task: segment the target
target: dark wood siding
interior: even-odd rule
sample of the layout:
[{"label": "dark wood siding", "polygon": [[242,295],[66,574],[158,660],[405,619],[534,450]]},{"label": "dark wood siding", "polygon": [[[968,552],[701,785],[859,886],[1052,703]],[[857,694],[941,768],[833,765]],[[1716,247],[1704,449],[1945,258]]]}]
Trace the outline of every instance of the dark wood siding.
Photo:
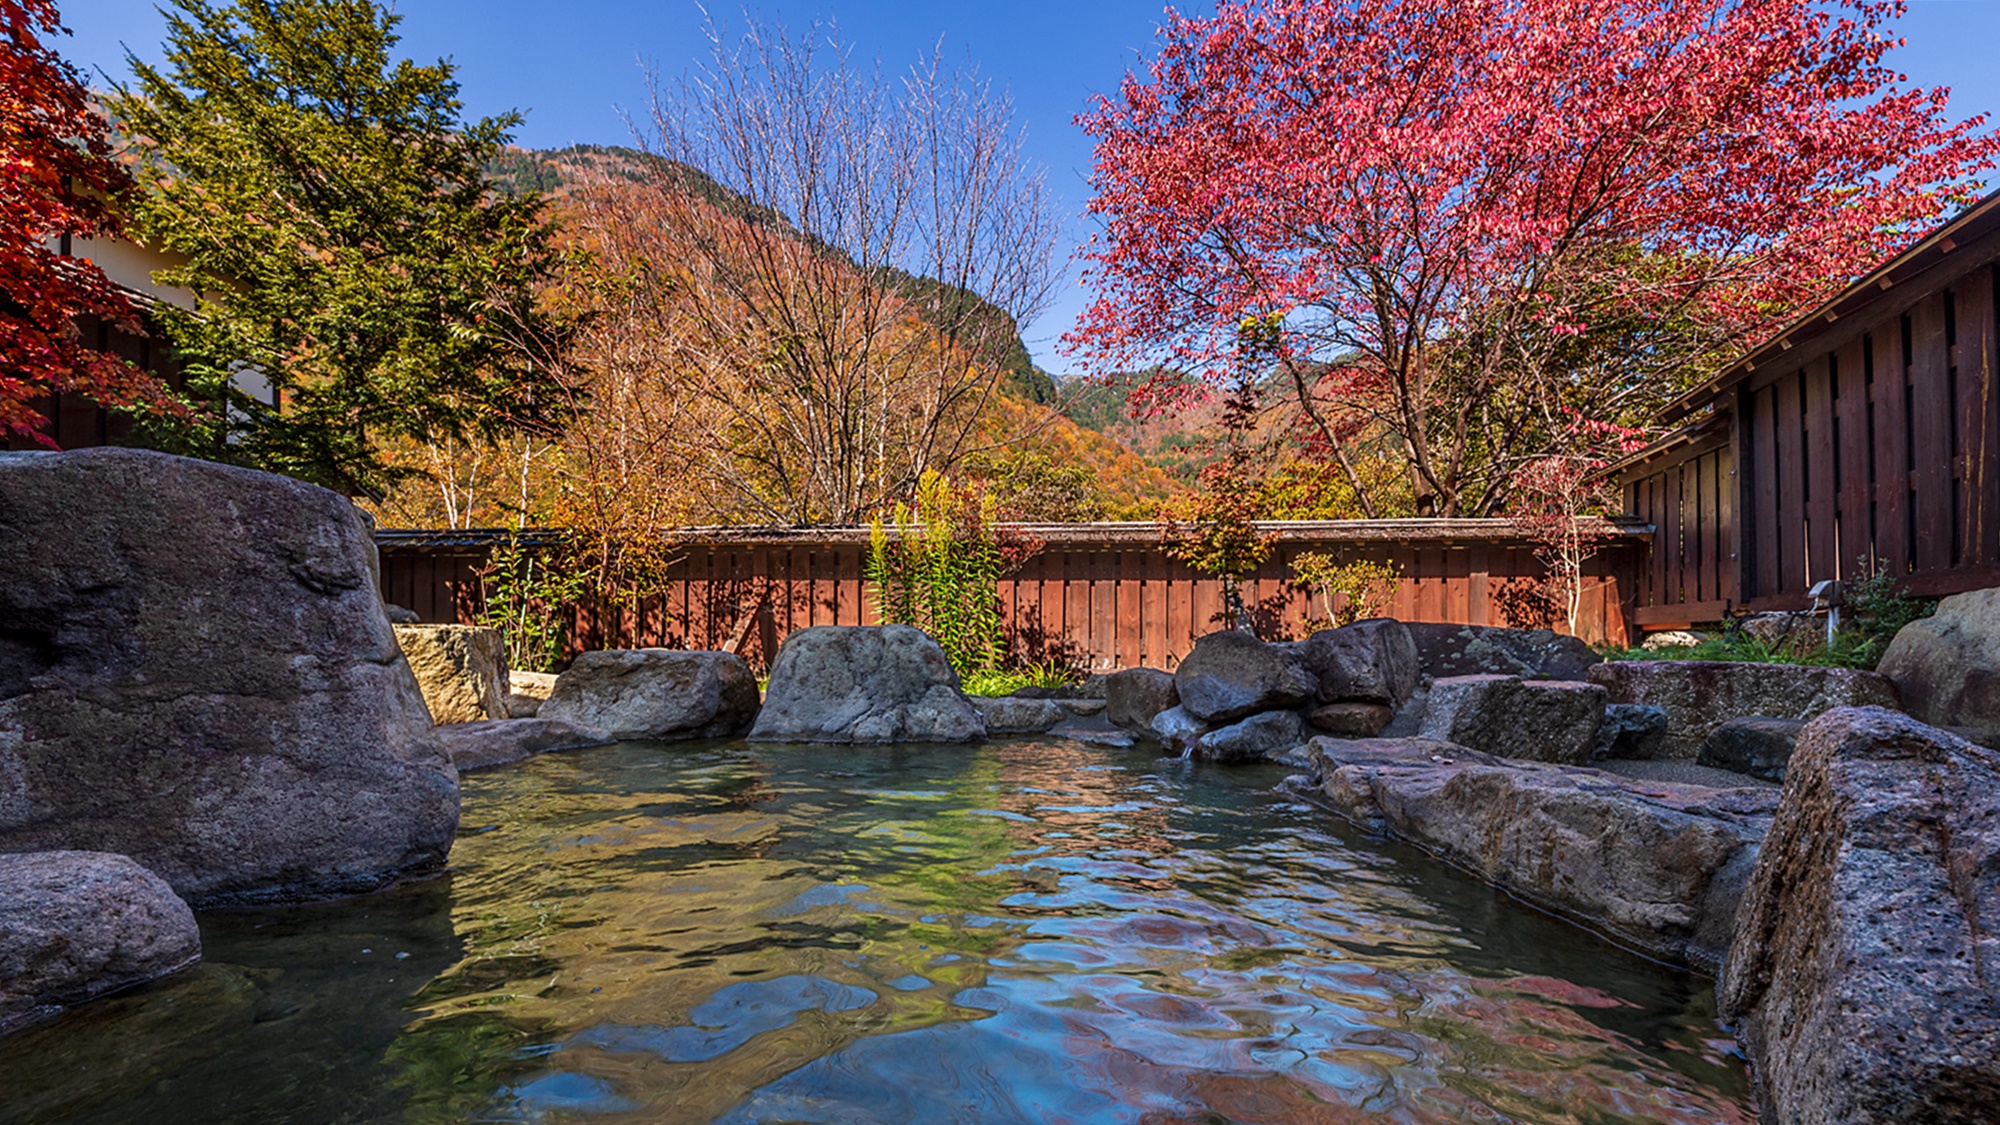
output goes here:
[{"label": "dark wood siding", "polygon": [[[775,545],[690,544],[659,590],[622,605],[576,605],[571,650],[614,647],[724,648],[741,635],[738,650],[755,663],[766,662],[789,632],[810,626],[867,624],[875,619],[864,592],[862,547],[836,542]],[[1171,667],[1192,648],[1195,638],[1217,629],[1222,584],[1166,556],[1157,543],[1092,543],[1054,541],[999,584],[1008,651],[1020,660],[1061,660],[1088,669],[1140,666]],[[1528,546],[1518,539],[1483,538],[1476,541],[1286,540],[1242,590],[1265,637],[1301,637],[1308,617],[1322,612],[1289,579],[1291,561],[1303,551],[1338,551],[1345,560],[1393,561],[1404,575],[1392,614],[1406,620],[1506,625],[1505,592],[1542,574]],[[389,544],[382,548],[383,597],[433,622],[475,622],[480,611],[483,550]],[[1580,631],[1586,640],[1625,643],[1631,636],[1627,615],[1640,587],[1643,538],[1618,538],[1589,564]]]}]

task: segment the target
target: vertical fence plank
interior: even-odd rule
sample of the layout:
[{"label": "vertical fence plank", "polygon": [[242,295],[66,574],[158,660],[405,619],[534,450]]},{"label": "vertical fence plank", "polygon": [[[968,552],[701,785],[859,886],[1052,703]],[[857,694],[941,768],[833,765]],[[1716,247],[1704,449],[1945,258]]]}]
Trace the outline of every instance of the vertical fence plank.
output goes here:
[{"label": "vertical fence plank", "polygon": [[1829,355],[1819,355],[1806,365],[1803,385],[1805,424],[1802,447],[1805,565],[1803,581],[1808,589],[1813,582],[1838,577],[1836,528],[1837,494],[1834,483],[1833,405]]},{"label": "vertical fence plank", "polygon": [[1959,431],[1961,450],[1959,458],[1966,566],[2000,566],[2000,381],[1996,381],[1995,361],[2000,361],[2000,341],[1996,341],[1996,305],[1993,266],[1973,271],[1959,281],[1957,314]]},{"label": "vertical fence plank", "polygon": [[1952,567],[1955,526],[1951,464],[1953,453],[1953,402],[1949,384],[1950,357],[1946,330],[1948,293],[1932,293],[1911,308],[1911,483],[1915,528],[1913,563],[1918,571],[1937,571]]},{"label": "vertical fence plank", "polygon": [[1837,395],[1835,416],[1838,430],[1838,542],[1840,575],[1853,579],[1857,562],[1870,554],[1869,405],[1864,341],[1858,338],[1842,345],[1836,352],[1833,363]]}]

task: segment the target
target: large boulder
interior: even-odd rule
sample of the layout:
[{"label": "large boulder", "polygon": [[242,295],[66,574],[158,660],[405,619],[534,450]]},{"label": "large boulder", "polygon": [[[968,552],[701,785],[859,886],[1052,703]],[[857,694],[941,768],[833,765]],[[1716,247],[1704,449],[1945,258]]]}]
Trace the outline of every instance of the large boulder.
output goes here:
[{"label": "large boulder", "polygon": [[749,736],[752,741],[820,743],[964,742],[982,739],[987,732],[982,716],[960,691],[960,679],[936,641],[912,626],[895,624],[882,626],[822,626],[796,631],[785,640],[772,667],[764,705]]},{"label": "large boulder", "polygon": [[967,696],[968,701],[981,715],[989,734],[1028,734],[1043,733],[1077,716],[1061,700],[1010,695],[1001,697]]},{"label": "large boulder", "polygon": [[1297,713],[1288,710],[1262,713],[1200,735],[1193,743],[1193,758],[1223,763],[1261,762],[1268,755],[1291,748],[1301,740],[1301,720]]},{"label": "large boulder", "polygon": [[353,503],[333,492],[268,474],[135,450],[100,448],[68,453],[0,453],[0,853],[74,849],[129,854],[197,906],[359,893],[441,868],[457,827],[458,779],[382,609],[372,540]]},{"label": "large boulder", "polygon": [[518,719],[487,720],[438,727],[439,736],[460,772],[514,763],[539,754],[605,745],[615,741],[608,731],[558,719],[535,717]]},{"label": "large boulder", "polygon": [[1418,650],[1407,626],[1393,619],[1377,618],[1314,633],[1302,645],[1302,658],[1307,671],[1317,680],[1316,700],[1321,703],[1373,703],[1395,708],[1402,706],[1416,690],[1420,678]]},{"label": "large boulder", "polygon": [[1729,720],[1714,727],[1698,751],[1697,764],[1772,781],[1784,782],[1799,734],[1806,725],[1804,721],[1763,716],[1747,716]]},{"label": "large boulder", "polygon": [[442,725],[508,717],[508,676],[504,638],[498,629],[452,624],[392,625],[397,642],[409,663],[434,722]]},{"label": "large boulder", "polygon": [[200,958],[200,935],[191,910],[161,878],[125,856],[83,851],[51,851],[0,856],[0,1036],[83,1001],[173,973]]},{"label": "large boulder", "polygon": [[1262,712],[1294,707],[1311,699],[1318,686],[1292,647],[1268,644],[1240,630],[1226,630],[1203,636],[1174,672],[1180,705],[1196,718],[1211,723],[1226,723]]},{"label": "large boulder", "polygon": [[1104,677],[1105,716],[1112,725],[1134,730],[1148,731],[1154,716],[1179,704],[1179,697],[1173,673],[1151,668],[1134,668],[1119,671]]},{"label": "large boulder", "polygon": [[1694,661],[1614,661],[1592,667],[1588,679],[1608,689],[1610,703],[1654,705],[1667,713],[1668,727],[1659,755],[1669,759],[1694,760],[1712,728],[1729,719],[1752,715],[1808,720],[1836,707],[1875,705],[1894,707],[1898,701],[1894,685],[1876,673],[1840,668],[1764,663]]},{"label": "large boulder", "polygon": [[1416,646],[1421,673],[1436,678],[1489,674],[1565,680],[1582,680],[1589,669],[1600,662],[1601,657],[1580,639],[1544,629],[1521,629],[1437,623],[1411,623],[1406,626]]},{"label": "large boulder", "polygon": [[1898,632],[1876,668],[1897,686],[1904,709],[1921,721],[1936,726],[1971,728],[1984,732],[2000,732],[2000,586],[1952,596],[1941,600],[1934,616],[1909,623]]},{"label": "large boulder", "polygon": [[1589,761],[1605,714],[1605,690],[1599,686],[1577,681],[1525,681],[1515,676],[1475,675],[1433,680],[1420,733],[1426,739],[1456,743],[1504,758],[1579,764]]},{"label": "large boulder", "polygon": [[1658,958],[1713,972],[1726,952],[1739,901],[1779,792],[1770,788],[1721,789],[1629,779],[1592,769],[1505,761],[1458,745],[1422,739],[1338,740],[1318,737],[1304,749],[1310,787],[1331,807],[1361,826],[1415,843],[1455,864],[1471,869],[1516,896]]},{"label": "large boulder", "polygon": [[1784,795],[1743,904],[1718,994],[1724,1017],[1736,1023],[1756,1073],[1762,1119],[1777,1125],[1832,1122],[1854,1125],[1894,1122],[1958,1125],[1993,1121],[2000,1108],[2000,858],[2000,755],[1883,708],[1830,711],[1806,726],[1792,758]]},{"label": "large boulder", "polygon": [[591,651],[580,654],[558,678],[553,690],[537,711],[537,717],[603,729],[617,739],[676,740],[731,737],[743,733],[758,712],[758,691],[755,677],[741,657],[723,652],[640,649]]}]

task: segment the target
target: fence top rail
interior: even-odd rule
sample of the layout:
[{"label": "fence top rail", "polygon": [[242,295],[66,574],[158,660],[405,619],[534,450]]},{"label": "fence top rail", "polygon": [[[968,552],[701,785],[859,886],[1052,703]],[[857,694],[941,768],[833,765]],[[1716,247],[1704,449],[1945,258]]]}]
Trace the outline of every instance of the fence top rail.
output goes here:
[{"label": "fence top rail", "polygon": [[[1521,527],[1506,519],[1387,519],[1383,520],[1258,521],[1256,526],[1282,543],[1315,544],[1391,544],[1438,546],[1461,543],[1527,542]],[[700,527],[683,529],[669,538],[672,543],[688,546],[739,547],[855,547],[869,543],[869,527]],[[559,541],[561,532],[550,529],[378,529],[375,536],[378,547],[439,553],[476,553],[513,540],[525,547],[547,547]],[[1162,543],[1162,526],[1149,520],[1058,524],[1001,524],[1002,531],[1035,539],[1054,549],[1156,547]],[[1624,516],[1593,521],[1621,539],[1643,540],[1651,535],[1653,526],[1642,519]]]}]

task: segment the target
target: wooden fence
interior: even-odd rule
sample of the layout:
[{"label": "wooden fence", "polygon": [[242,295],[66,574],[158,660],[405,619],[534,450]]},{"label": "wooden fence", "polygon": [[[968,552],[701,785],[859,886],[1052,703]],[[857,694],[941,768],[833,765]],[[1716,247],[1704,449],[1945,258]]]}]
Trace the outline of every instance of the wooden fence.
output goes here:
[{"label": "wooden fence", "polygon": [[[632,604],[576,607],[570,651],[610,647],[729,648],[762,665],[791,631],[814,625],[856,625],[875,621],[863,578],[866,530],[768,531],[731,529],[690,534],[662,586]],[[1215,629],[1222,605],[1221,582],[1195,573],[1162,552],[1158,529],[1150,524],[1083,524],[1022,528],[1045,546],[999,585],[1009,653],[1021,661],[1060,660],[1081,668],[1171,667],[1191,649],[1194,639]],[[1333,553],[1344,561],[1388,561],[1398,565],[1403,578],[1389,614],[1404,620],[1501,625],[1527,623],[1508,617],[1509,597],[1542,575],[1529,544],[1501,521],[1409,520],[1266,525],[1277,539],[1273,556],[1241,590],[1264,637],[1302,637],[1308,617],[1322,612],[1290,579],[1290,562],[1305,550]],[[500,532],[382,532],[380,536],[383,597],[430,621],[473,623],[481,608],[480,569]],[[1645,530],[1629,523],[1589,567],[1579,632],[1588,640],[1627,643],[1629,605],[1645,550]]]},{"label": "wooden fence", "polygon": [[2000,584],[2000,388],[1995,378],[2000,322],[1995,296],[2000,270],[2000,196],[1996,194],[1750,354],[1676,409],[1696,422],[1632,460],[1621,472],[1628,512],[1656,527],[1653,557],[1643,576],[1633,620],[1651,626],[1714,620],[1730,609],[1805,609],[1813,584],[1886,570],[1916,594],[1942,594]]}]

